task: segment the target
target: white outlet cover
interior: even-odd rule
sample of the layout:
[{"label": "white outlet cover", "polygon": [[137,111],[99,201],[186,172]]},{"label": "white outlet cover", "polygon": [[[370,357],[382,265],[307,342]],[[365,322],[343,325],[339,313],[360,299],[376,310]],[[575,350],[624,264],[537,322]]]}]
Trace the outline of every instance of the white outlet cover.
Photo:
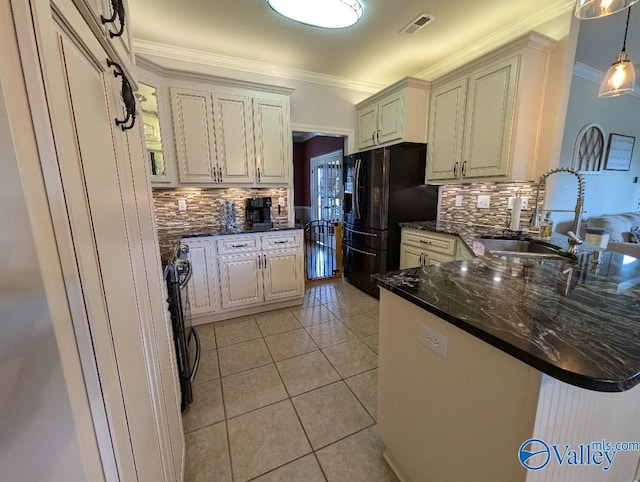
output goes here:
[{"label": "white outlet cover", "polygon": [[186,199],[179,199],[178,202],[178,210],[181,211],[185,211],[187,210],[187,206]]},{"label": "white outlet cover", "polygon": [[528,196],[524,196],[520,199],[522,199],[522,201],[521,205],[522,209],[528,209],[528,204],[529,198]]},{"label": "white outlet cover", "polygon": [[478,196],[477,201],[477,208],[484,209],[489,209],[490,207],[490,196],[486,195],[482,195],[484,196]]},{"label": "white outlet cover", "polygon": [[279,197],[278,200],[278,205],[284,207],[285,205],[285,198],[283,197]]},{"label": "white outlet cover", "polygon": [[448,338],[444,335],[420,322],[419,324],[419,341],[428,348],[436,353],[443,358],[447,359],[448,347]]},{"label": "white outlet cover", "polygon": [[463,196],[459,195],[455,197],[455,206],[457,207],[461,207],[462,205],[463,200]]}]

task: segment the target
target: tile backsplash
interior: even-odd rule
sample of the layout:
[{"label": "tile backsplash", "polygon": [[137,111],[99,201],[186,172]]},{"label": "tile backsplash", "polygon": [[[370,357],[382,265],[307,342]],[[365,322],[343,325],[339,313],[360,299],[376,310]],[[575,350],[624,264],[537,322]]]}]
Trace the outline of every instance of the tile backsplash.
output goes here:
[{"label": "tile backsplash", "polygon": [[[525,182],[505,182],[458,184],[446,184],[441,187],[441,203],[439,219],[443,221],[469,223],[506,229],[509,212],[508,206],[508,197],[514,197],[519,189],[522,197],[528,197],[528,208],[522,210],[521,223],[522,230],[528,230],[530,218],[532,214],[536,196],[537,182]],[[490,209],[477,208],[477,196],[490,196]],[[544,183],[540,193],[540,205],[543,206],[544,192]],[[456,196],[462,196],[462,205],[457,208],[456,204]]]},{"label": "tile backsplash", "polygon": [[[245,199],[252,197],[271,197],[273,204],[271,211],[273,224],[286,224],[288,220],[288,212],[289,202],[287,188],[215,188],[211,189],[193,188],[178,188],[176,189],[159,189],[153,190],[154,207],[161,254],[163,261],[169,258],[172,250],[178,240],[184,236],[209,233],[221,227],[222,215],[221,211],[222,201],[227,200],[234,201],[236,208],[236,217],[238,224],[242,224],[245,218],[244,207]],[[187,211],[179,211],[177,201],[181,199],[186,200]],[[287,200],[278,215],[278,197],[283,197]]]}]

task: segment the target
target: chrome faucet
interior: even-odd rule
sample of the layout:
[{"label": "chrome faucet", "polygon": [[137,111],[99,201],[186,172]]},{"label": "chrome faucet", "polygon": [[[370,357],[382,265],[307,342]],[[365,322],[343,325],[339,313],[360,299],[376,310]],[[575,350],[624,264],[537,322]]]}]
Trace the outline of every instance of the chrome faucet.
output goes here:
[{"label": "chrome faucet", "polygon": [[[571,230],[567,232],[569,247],[568,252],[573,254],[576,250],[576,246],[584,243],[579,237],[579,232],[584,201],[585,187],[584,178],[575,170],[568,168],[558,168],[548,171],[539,178],[538,183],[534,208],[532,216],[531,226],[539,229],[539,202],[540,190],[542,182],[551,175],[561,172],[566,172],[572,174],[578,178],[578,192],[576,201],[574,222]],[[568,212],[564,210],[547,210],[553,212]]]}]

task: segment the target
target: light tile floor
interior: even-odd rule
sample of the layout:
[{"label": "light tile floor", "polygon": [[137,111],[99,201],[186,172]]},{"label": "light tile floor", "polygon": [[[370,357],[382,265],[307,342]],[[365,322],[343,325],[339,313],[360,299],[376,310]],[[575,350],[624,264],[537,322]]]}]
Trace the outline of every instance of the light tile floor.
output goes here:
[{"label": "light tile floor", "polygon": [[197,327],[203,344],[201,363],[194,385],[194,401],[183,414],[186,437],[186,481],[336,481],[398,481],[382,458],[383,447],[376,433],[378,317],[378,302],[341,279],[307,286],[303,305],[201,326]]}]

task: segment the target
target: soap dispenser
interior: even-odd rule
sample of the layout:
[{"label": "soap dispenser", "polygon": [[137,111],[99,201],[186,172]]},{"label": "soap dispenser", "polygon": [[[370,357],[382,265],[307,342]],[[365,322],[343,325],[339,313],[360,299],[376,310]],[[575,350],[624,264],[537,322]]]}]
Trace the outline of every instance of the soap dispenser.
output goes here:
[{"label": "soap dispenser", "polygon": [[550,213],[548,210],[544,215],[543,219],[540,224],[540,239],[550,239],[552,234],[553,222],[550,218]]}]

